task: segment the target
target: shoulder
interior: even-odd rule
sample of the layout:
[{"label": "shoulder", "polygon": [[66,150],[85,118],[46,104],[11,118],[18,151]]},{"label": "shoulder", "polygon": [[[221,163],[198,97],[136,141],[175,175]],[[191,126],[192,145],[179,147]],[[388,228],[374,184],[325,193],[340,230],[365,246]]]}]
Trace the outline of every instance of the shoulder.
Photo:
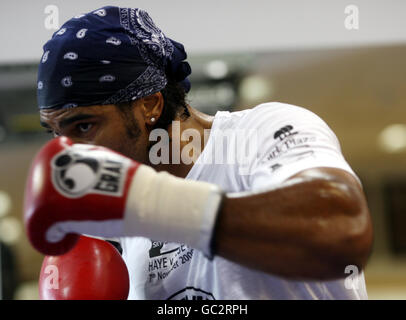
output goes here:
[{"label": "shoulder", "polygon": [[254,125],[256,124],[251,122],[254,121],[257,123],[270,122],[275,123],[282,122],[288,120],[293,121],[297,121],[302,119],[308,121],[324,121],[317,115],[311,111],[303,107],[295,105],[285,103],[277,102],[268,102],[256,106],[251,109],[250,108],[250,112],[245,113],[241,119],[240,125]]},{"label": "shoulder", "polygon": [[294,121],[298,121],[303,120],[307,121],[324,122],[320,117],[311,111],[301,106],[278,102],[266,102],[245,110],[232,112],[225,112],[221,111],[216,114],[215,119],[220,127],[237,129],[238,128],[254,128],[263,125],[276,124],[287,120]]},{"label": "shoulder", "polygon": [[313,112],[301,106],[278,102],[266,102],[258,105],[252,108],[233,112],[221,111],[216,113],[212,128],[214,132],[220,132],[223,136],[225,131],[230,135],[240,135],[247,138],[257,134],[262,140],[266,140],[284,133],[293,132],[309,133],[324,136],[338,144],[337,138],[333,131],[323,119]]},{"label": "shoulder", "polygon": [[272,135],[272,136],[280,134],[280,130],[284,131],[289,130],[313,131],[314,133],[318,133],[330,136],[334,140],[336,140],[335,134],[324,120],[312,111],[300,106],[278,102],[267,102],[256,106],[250,109],[234,112],[220,112],[216,114],[217,128],[221,130],[230,129],[237,131],[247,131],[252,132],[256,131],[265,139]]}]

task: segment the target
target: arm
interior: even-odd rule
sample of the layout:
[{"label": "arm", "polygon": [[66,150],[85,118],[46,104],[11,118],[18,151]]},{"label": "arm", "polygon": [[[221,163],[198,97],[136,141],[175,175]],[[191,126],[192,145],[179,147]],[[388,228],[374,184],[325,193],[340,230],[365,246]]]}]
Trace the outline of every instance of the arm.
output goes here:
[{"label": "arm", "polygon": [[249,267],[289,278],[329,279],[343,277],[346,265],[355,265],[362,269],[365,265],[372,246],[372,226],[366,201],[360,186],[354,177],[343,170],[328,168],[316,168],[300,172],[283,183],[280,187],[267,192],[239,197],[226,197],[219,215],[214,240],[214,246],[218,255]]},{"label": "arm", "polygon": [[218,221],[214,237],[218,255],[255,269],[292,278],[330,279],[343,276],[345,265],[352,264],[363,267],[369,253],[372,235],[368,211],[360,186],[351,175],[340,169],[314,169],[303,171],[270,191],[239,197],[230,195],[223,197],[221,190],[215,185],[204,182],[184,180],[135,162],[104,147],[75,145],[68,138],[63,137],[53,140],[43,147],[34,160],[26,186],[24,213],[26,232],[33,246],[43,253],[49,255],[63,254],[73,248],[80,233],[104,238],[141,236],[162,241],[184,243],[211,256],[210,241],[213,237],[213,229],[217,215]]}]

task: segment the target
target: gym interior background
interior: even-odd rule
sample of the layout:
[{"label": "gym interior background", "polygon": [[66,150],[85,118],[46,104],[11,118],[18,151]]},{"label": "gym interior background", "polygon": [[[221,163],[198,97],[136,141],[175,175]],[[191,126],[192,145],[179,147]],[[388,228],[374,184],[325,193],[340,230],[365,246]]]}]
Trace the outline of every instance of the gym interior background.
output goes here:
[{"label": "gym interior background", "polygon": [[[207,0],[200,3],[183,0],[173,2],[140,0],[142,1],[114,1],[113,5],[144,8],[168,36],[185,44],[193,71],[191,78],[192,90],[189,96],[189,104],[212,115],[219,110],[241,110],[265,101],[278,101],[298,105],[312,110],[324,119],[338,136],[344,155],[363,183],[373,220],[375,235],[373,251],[365,273],[369,299],[406,299],[406,62],[404,58],[406,54],[406,1],[336,1],[332,4],[321,0],[301,1],[255,1]],[[25,181],[30,163],[37,150],[51,137],[40,127],[36,101],[36,79],[37,65],[42,54],[42,46],[55,30],[46,27],[46,18],[57,9],[59,25],[72,16],[113,3],[108,1],[42,1],[17,0],[1,2],[0,9],[0,195],[1,299],[38,299],[37,282],[43,256],[32,249],[23,231],[22,210]],[[358,21],[347,21],[352,13],[358,13]]]}]

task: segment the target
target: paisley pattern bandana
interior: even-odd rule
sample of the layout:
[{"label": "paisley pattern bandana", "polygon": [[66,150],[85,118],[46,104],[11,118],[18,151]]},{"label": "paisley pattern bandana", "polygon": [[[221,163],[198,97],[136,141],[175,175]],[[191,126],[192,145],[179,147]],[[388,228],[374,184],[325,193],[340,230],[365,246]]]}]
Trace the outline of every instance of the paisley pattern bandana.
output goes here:
[{"label": "paisley pattern bandana", "polygon": [[38,109],[55,109],[70,108],[80,106],[105,105],[134,100],[150,95],[161,90],[166,86],[169,78],[179,82],[184,88],[187,93],[190,89],[190,83],[187,78],[191,73],[190,65],[185,61],[187,55],[182,44],[166,37],[144,10],[107,6],[88,13],[76,16],[66,22],[43,47],[44,51],[39,66],[37,87]]}]

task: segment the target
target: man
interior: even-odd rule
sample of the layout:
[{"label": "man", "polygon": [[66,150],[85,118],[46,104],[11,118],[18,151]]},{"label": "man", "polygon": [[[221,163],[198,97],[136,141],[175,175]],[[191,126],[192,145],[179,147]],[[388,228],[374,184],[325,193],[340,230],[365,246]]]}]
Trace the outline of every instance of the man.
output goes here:
[{"label": "man", "polygon": [[42,125],[59,138],[50,143],[36,158],[28,181],[25,205],[27,232],[33,245],[45,254],[66,252],[74,243],[73,233],[119,238],[130,275],[130,299],[367,299],[362,270],[369,256],[372,240],[372,231],[368,208],[358,179],[341,154],[339,142],[328,126],[316,115],[302,108],[280,103],[267,103],[239,112],[219,112],[213,117],[201,113],[185,103],[185,93],[191,88],[187,78],[191,71],[182,45],[168,38],[155,25],[146,12],[139,9],[105,7],[68,20],[45,46],[38,74],[38,98]]}]

